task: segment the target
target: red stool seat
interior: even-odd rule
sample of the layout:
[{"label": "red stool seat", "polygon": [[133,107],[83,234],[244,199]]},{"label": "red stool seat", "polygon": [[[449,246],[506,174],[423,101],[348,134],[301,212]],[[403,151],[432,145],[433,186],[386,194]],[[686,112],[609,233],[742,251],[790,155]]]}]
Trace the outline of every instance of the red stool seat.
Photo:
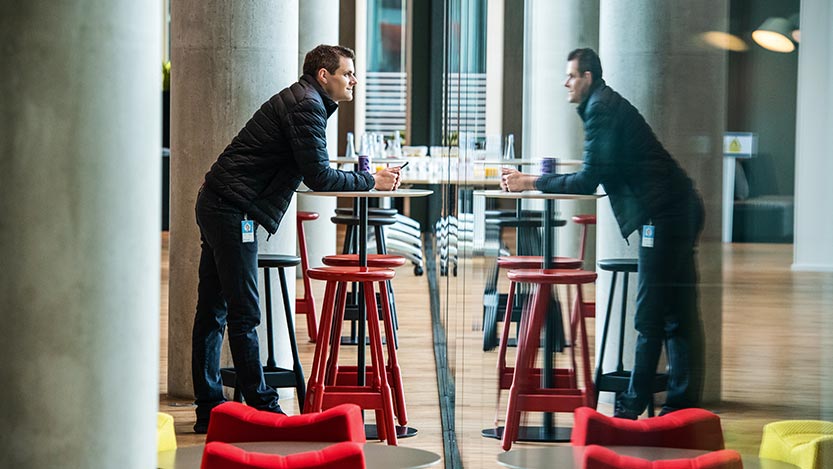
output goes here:
[{"label": "red stool seat", "polygon": [[330,442],[351,441],[361,443],[366,442],[363,418],[360,407],[350,404],[344,404],[319,413],[295,415],[290,416],[259,410],[241,403],[230,401],[219,405],[212,409],[206,442],[218,441],[228,443],[275,441],[313,441]]},{"label": "red stool seat", "polygon": [[321,450],[304,452],[285,455],[250,452],[233,445],[221,442],[209,442],[205,447],[200,468],[209,469],[270,469],[294,468],[311,469],[365,469],[366,465],[363,450],[360,444],[352,442],[340,442],[327,447]]},{"label": "red stool seat", "polygon": [[308,273],[311,279],[326,281],[347,282],[379,282],[393,279],[396,273],[390,269],[373,267],[319,267],[309,269]]},{"label": "red stool seat", "polygon": [[[305,403],[304,413],[317,412],[345,403],[353,403],[365,409],[375,409],[379,438],[391,445],[397,445],[397,439],[394,415],[403,426],[407,421],[401,373],[394,345],[390,303],[387,284],[396,275],[392,269],[369,267],[339,267],[330,266],[308,269],[310,278],[327,282],[315,352]],[[378,283],[379,297],[382,312],[381,319],[387,339],[387,365],[384,356],[379,319],[374,313],[367,316],[367,325],[371,363],[366,367],[363,384],[359,385],[359,375],[357,366],[338,366],[341,331],[344,319],[348,283],[362,283],[366,311],[377,311],[377,303],[374,285]],[[359,344],[363,347],[364,337],[360,337]]]},{"label": "red stool seat", "polygon": [[[399,255],[383,254],[367,254],[367,267],[390,268],[402,267],[406,261],[405,257]],[[326,256],[321,260],[325,265],[330,266],[347,267],[359,265],[359,258],[358,254],[340,254]]]},{"label": "red stool seat", "polygon": [[[521,413],[527,411],[552,412],[573,412],[580,407],[594,405],[594,391],[590,366],[589,347],[585,322],[584,305],[581,286],[596,281],[596,272],[562,269],[509,270],[508,277],[512,283],[510,289],[518,282],[536,284],[536,288],[531,305],[521,317],[517,353],[507,408],[502,446],[508,452],[518,436]],[[536,368],[538,348],[540,343],[541,333],[549,313],[551,285],[572,285],[577,289],[569,321],[569,335],[571,368],[554,369],[554,388],[541,388],[540,378],[544,370]],[[583,372],[583,389],[578,387],[576,349],[581,346],[581,357]],[[498,362],[499,377],[503,376],[507,371],[504,358]]]},{"label": "red stool seat", "polygon": [[741,454],[733,450],[722,450],[706,453],[696,457],[653,461],[625,455],[621,455],[606,447],[597,445],[591,445],[585,448],[581,467],[587,469],[690,469],[694,468],[701,469],[743,469]]},{"label": "red stool seat", "polygon": [[725,448],[720,416],[704,409],[696,408],[683,409],[660,416],[634,421],[606,416],[590,408],[581,408],[575,410],[575,419],[571,439],[572,446],[598,445],[615,446],[642,446],[691,449],[710,451],[716,451]]},{"label": "red stool seat", "polygon": [[315,220],[319,218],[319,214],[317,212],[301,211],[297,211],[297,215],[296,216],[298,220],[305,221],[310,221]]},{"label": "red stool seat", "polygon": [[[498,267],[506,269],[538,269],[542,268],[543,256],[516,256],[501,256],[497,258]],[[575,258],[558,256],[553,258],[553,268],[558,269],[580,269],[582,265],[582,260]]]},{"label": "red stool seat", "polygon": [[594,226],[597,222],[597,218],[596,215],[581,214],[583,215],[577,215],[572,217],[572,221],[578,224],[584,225],[588,225],[593,224]]}]

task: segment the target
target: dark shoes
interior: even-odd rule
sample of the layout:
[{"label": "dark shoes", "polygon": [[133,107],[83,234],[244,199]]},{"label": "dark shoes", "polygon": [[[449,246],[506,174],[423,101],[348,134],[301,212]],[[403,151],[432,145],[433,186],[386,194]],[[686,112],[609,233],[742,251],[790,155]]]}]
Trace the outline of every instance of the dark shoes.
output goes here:
[{"label": "dark shoes", "polygon": [[256,408],[262,411],[286,415],[286,414],[276,402],[275,407]]},{"label": "dark shoes", "polygon": [[208,429],[208,421],[202,421],[198,420],[195,424],[193,428],[195,434],[206,434]]},{"label": "dark shoes", "polygon": [[639,415],[622,409],[617,408],[614,412],[614,417],[617,418],[625,419],[630,420],[637,420]]},{"label": "dark shoes", "polygon": [[619,418],[631,420],[637,420],[641,412],[637,413],[627,408],[624,404],[618,395],[614,407],[614,417]]},{"label": "dark shoes", "polygon": [[663,416],[676,411],[680,410],[682,409],[665,406],[664,405],[658,415],[659,416]]}]

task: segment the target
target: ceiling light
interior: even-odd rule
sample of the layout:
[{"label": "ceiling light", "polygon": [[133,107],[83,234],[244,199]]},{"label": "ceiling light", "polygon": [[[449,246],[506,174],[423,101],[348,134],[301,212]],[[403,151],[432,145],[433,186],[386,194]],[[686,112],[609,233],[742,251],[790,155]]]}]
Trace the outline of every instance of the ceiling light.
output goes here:
[{"label": "ceiling light", "polygon": [[701,34],[702,40],[711,46],[719,49],[737,52],[747,51],[749,47],[744,40],[737,36],[725,32],[717,31],[708,31]]},{"label": "ceiling light", "polygon": [[771,51],[787,53],[791,52],[795,49],[795,45],[790,38],[793,30],[793,27],[789,20],[779,17],[770,17],[756,30],[752,32],[752,39],[761,46]]}]

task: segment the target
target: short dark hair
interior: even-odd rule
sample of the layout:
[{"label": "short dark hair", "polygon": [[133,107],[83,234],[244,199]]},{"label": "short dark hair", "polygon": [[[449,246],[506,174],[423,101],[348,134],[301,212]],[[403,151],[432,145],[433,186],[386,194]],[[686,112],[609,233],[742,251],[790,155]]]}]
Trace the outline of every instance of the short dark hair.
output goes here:
[{"label": "short dark hair", "polygon": [[600,60],[596,52],[590,48],[580,48],[574,50],[568,54],[567,61],[578,60],[578,69],[580,73],[591,71],[593,83],[594,83],[602,79],[602,68]]},{"label": "short dark hair", "polygon": [[322,44],[317,46],[306,54],[303,67],[303,73],[309,75],[315,76],[321,68],[326,69],[330,74],[334,74],[338,68],[342,57],[355,60],[355,52],[349,48],[338,45],[331,46]]}]

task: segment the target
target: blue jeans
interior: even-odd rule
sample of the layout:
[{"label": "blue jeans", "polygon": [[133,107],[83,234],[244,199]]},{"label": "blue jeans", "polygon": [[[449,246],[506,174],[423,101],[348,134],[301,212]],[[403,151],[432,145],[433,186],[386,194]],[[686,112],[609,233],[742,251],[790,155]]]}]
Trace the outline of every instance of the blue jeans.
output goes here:
[{"label": "blue jeans", "polygon": [[241,229],[244,213],[226,202],[207,188],[202,188],[196,204],[196,219],[201,233],[201,254],[199,268],[198,298],[192,336],[192,374],[198,422],[207,422],[212,408],[224,402],[220,372],[220,357],[224,331],[227,325],[230,346],[237,382],[247,403],[256,408],[270,410],[279,409],[277,392],[265,384],[260,357],[256,327],[260,324],[257,275],[257,241],[243,244]]},{"label": "blue jeans", "polygon": [[642,247],[640,231],[638,286],[634,325],[638,333],[634,364],[628,391],[617,396],[616,409],[617,414],[634,418],[643,412],[653,395],[653,383],[663,345],[665,343],[669,376],[665,408],[671,410],[698,406],[700,399],[703,374],[703,330],[697,302],[697,275],[695,263],[695,245],[703,225],[704,211],[702,201],[696,193],[674,209],[653,218],[655,233],[654,247]]}]

